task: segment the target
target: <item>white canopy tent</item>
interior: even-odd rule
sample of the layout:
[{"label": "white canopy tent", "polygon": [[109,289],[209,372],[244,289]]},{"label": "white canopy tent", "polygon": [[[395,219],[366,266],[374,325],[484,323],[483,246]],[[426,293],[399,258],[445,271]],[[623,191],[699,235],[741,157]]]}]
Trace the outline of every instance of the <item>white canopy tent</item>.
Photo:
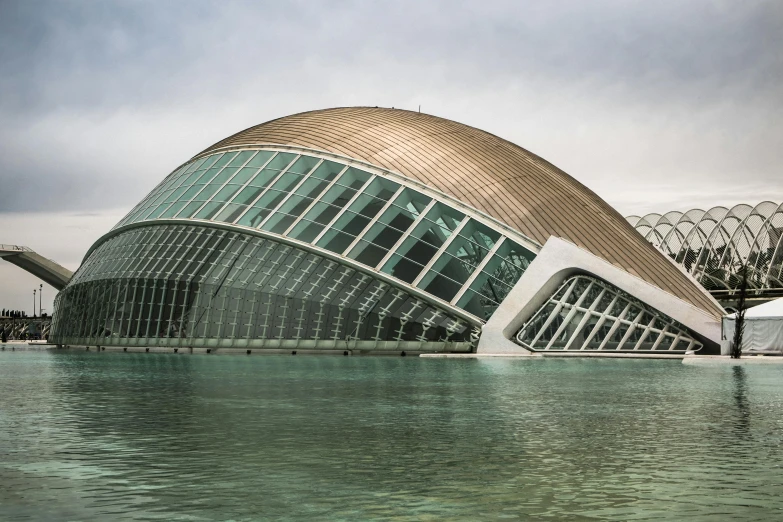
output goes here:
[{"label": "white canopy tent", "polygon": [[[742,345],[742,351],[752,353],[783,353],[783,298],[780,298],[749,309],[745,312],[745,326]],[[736,318],[734,313],[723,317],[722,323],[723,337],[729,346],[733,338]]]}]

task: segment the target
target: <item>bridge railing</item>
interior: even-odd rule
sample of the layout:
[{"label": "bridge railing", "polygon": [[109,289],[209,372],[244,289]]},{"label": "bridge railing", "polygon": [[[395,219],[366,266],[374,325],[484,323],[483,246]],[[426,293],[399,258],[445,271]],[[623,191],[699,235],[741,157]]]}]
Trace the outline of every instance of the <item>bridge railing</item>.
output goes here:
[{"label": "bridge railing", "polygon": [[33,250],[31,248],[24,246],[4,244],[0,244],[0,251],[4,250],[8,251],[32,252]]}]

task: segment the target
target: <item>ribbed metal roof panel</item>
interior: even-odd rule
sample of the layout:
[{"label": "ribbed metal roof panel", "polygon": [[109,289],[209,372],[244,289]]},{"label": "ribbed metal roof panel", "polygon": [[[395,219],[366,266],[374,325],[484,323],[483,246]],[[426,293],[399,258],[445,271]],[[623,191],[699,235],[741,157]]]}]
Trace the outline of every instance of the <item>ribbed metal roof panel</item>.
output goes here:
[{"label": "ribbed metal roof panel", "polygon": [[723,311],[701,287],[683,273],[650,244],[616,211],[593,192],[557,167],[517,145],[486,132],[460,123],[426,114],[404,110],[366,107],[348,107],[305,112],[269,121],[242,131],[216,143],[201,153],[225,147],[265,143],[306,147],[351,157],[409,177],[455,197],[503,222],[543,244],[551,234],[561,237],[664,290],[718,317]]}]

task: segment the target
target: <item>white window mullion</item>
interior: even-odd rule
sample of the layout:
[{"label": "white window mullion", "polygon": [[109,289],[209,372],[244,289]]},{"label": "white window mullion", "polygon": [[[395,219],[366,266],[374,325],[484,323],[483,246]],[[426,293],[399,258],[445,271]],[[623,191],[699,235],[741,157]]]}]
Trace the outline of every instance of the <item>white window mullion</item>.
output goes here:
[{"label": "white window mullion", "polygon": [[466,225],[471,218],[465,215],[463,219],[444,242],[429,262],[425,266],[420,273],[412,283],[412,286],[417,286],[424,277],[430,270],[437,260],[443,255],[446,250]]},{"label": "white window mullion", "polygon": [[316,196],[313,200],[294,221],[283,233],[284,236],[290,233],[294,228],[309,211],[319,202],[321,197],[327,194],[332,187],[333,187],[343,174],[349,167],[346,165],[335,177],[321,192],[318,196]]},{"label": "white window mullion", "polygon": [[404,185],[400,185],[396,192],[391,196],[387,202],[377,214],[373,218],[363,230],[351,243],[343,252],[343,256],[347,256],[349,252],[353,249],[372,227],[388,209],[406,188]]},{"label": "white window mullion", "polygon": [[678,331],[671,344],[668,350],[673,350],[682,338],[681,332]]},{"label": "white window mullion", "polygon": [[247,207],[232,223],[236,224],[236,223],[243,218],[246,213],[250,211],[253,207],[270,189],[288,170],[301,156],[301,154],[295,158],[276,176],[272,179],[269,183],[255,199]]},{"label": "white window mullion", "polygon": [[635,345],[633,349],[634,351],[638,350],[653,329],[656,318],[653,314],[652,318],[646,326],[644,331]]},{"label": "white window mullion", "polygon": [[[207,181],[199,192],[194,195],[191,199],[187,201],[177,213],[177,214],[180,212],[198,196],[204,189],[209,183],[209,181]],[[170,206],[165,208],[163,212],[161,212],[159,216],[165,214],[166,211],[176,203],[180,200],[174,200],[168,205]],[[215,174],[210,180],[215,178],[230,162],[231,161],[229,161],[218,170]],[[228,153],[224,153],[220,155],[220,156],[213,164],[218,162],[223,155],[227,154]],[[204,169],[204,173],[202,175],[202,176],[208,172],[209,168],[205,170]],[[172,218],[176,217],[177,216],[172,216]]]},{"label": "white window mullion", "polygon": [[463,295],[470,287],[481,272],[486,266],[505,241],[506,237],[502,236],[489,251],[483,260],[477,266],[457,294],[451,301],[450,304],[455,305],[461,299]]},{"label": "white window mullion", "polygon": [[614,334],[614,333],[620,325],[625,316],[631,308],[631,303],[627,302],[626,306],[624,308],[614,321],[607,334],[598,348],[598,350],[603,350],[604,347],[609,341]]},{"label": "white window mullion", "polygon": [[591,331],[580,348],[581,351],[585,350],[596,334],[601,328],[606,321],[609,320],[609,313],[613,308],[619,297],[616,293],[610,302],[607,306],[603,311],[600,318],[593,327]]},{"label": "white window mullion", "polygon": [[[588,294],[593,285],[591,281],[587,288],[583,290],[581,294],[578,296],[575,304],[571,306],[566,316],[544,349],[549,350],[556,340],[570,324],[582,303]],[[570,294],[570,291],[562,300],[564,305]],[[579,278],[576,278],[574,283],[573,290],[579,282]]]},{"label": "white window mullion", "polygon": [[[256,171],[253,175],[249,177],[247,181],[243,184],[241,186],[232,197],[232,199],[237,195],[243,191],[268,164],[275,158],[279,151],[270,151],[274,153],[267,160],[262,166],[258,167]],[[215,216],[220,215],[227,206],[233,202],[228,200],[215,214]],[[267,149],[259,149],[255,155],[248,159],[248,161],[243,165],[247,165],[259,152],[266,150]],[[237,170],[237,175],[238,174],[241,169]]]},{"label": "white window mullion", "polygon": [[636,329],[638,322],[644,314],[644,309],[641,309],[639,313],[631,320],[629,326],[617,347],[614,349],[621,350],[623,345],[627,342],[631,335]]},{"label": "white window mullion", "polygon": [[345,205],[310,243],[314,245],[318,242],[325,233],[329,231],[334,224],[363,192],[376,177],[376,175],[371,175],[369,178],[356,192]]},{"label": "white window mullion", "polygon": [[306,181],[307,181],[324,160],[321,159],[311,170],[308,174],[304,175],[302,180],[295,185],[288,193],[276,207],[270,211],[269,215],[265,218],[262,221],[256,228],[262,228],[265,223],[271,218],[300,187]]},{"label": "white window mullion", "polygon": [[670,324],[666,324],[660,332],[658,336],[651,349],[654,352],[664,339],[669,329]]},{"label": "white window mullion", "polygon": [[414,221],[403,234],[384,257],[376,266],[379,270],[385,264],[403,243],[423,220],[426,215],[437,202],[435,199],[431,199],[427,205],[420,213]]},{"label": "white window mullion", "polygon": [[[236,172],[229,179],[225,181],[211,197],[210,199],[205,201],[195,212],[193,212],[192,216],[196,216],[207,203],[211,202],[211,199],[215,196],[228,184],[239,174],[240,170],[246,166],[248,162],[252,160],[256,156],[259,151],[256,151],[256,154],[252,154],[248,159],[239,166],[235,168],[237,168]],[[224,202],[223,206],[218,210],[220,211],[228,202]],[[229,161],[223,168],[227,167],[231,162]],[[205,184],[205,188],[209,184]],[[218,215],[218,212],[213,215]],[[219,171],[216,176],[220,174]],[[240,154],[243,151],[239,151]],[[198,196],[198,193],[194,198]],[[202,192],[200,190],[199,194]]]},{"label": "white window mullion", "polygon": [[[606,292],[606,288],[602,288],[598,295],[593,301],[588,309],[584,310],[579,310],[584,312],[584,315],[564,347],[565,350],[568,350],[575,340],[578,335],[585,327],[590,318]],[[594,282],[591,283],[589,288],[593,286]]]}]

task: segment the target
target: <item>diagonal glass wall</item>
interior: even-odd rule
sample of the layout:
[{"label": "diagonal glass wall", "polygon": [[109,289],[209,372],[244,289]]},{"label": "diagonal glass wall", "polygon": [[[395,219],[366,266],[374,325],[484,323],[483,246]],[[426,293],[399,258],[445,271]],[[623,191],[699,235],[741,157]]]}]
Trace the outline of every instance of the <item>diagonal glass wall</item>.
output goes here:
[{"label": "diagonal glass wall", "polygon": [[580,275],[569,278],[527,322],[516,335],[516,341],[527,349],[538,351],[601,351],[682,353],[699,350],[704,346],[691,331],[681,324],[609,283],[593,277]]},{"label": "diagonal glass wall", "polygon": [[534,258],[536,246],[531,243],[525,246],[511,239],[502,227],[494,227],[444,201],[388,177],[316,155],[266,149],[254,149],[212,154],[176,169],[114,228],[148,220],[183,219],[205,220],[261,230],[296,240],[350,259],[429,293],[449,306],[458,307],[481,320],[488,319]]},{"label": "diagonal glass wall", "polygon": [[475,334],[471,324],[396,287],[322,256],[267,239],[205,225],[149,225],[122,232],[103,243],[90,254],[67,287],[57,295],[50,341],[59,344],[96,344],[138,346],[191,346],[383,350],[470,351]]}]

